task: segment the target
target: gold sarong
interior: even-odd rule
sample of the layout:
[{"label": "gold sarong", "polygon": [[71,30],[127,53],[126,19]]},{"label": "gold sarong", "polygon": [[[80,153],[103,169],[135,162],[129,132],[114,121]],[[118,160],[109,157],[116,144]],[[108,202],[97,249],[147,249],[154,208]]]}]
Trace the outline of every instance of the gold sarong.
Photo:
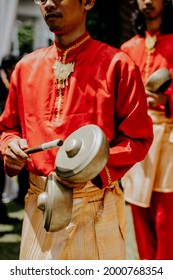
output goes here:
[{"label": "gold sarong", "polygon": [[[47,232],[44,228],[42,211],[37,208],[37,200],[38,194],[44,190],[44,178],[36,176],[31,174],[31,179],[30,188],[26,196],[26,202],[21,242],[20,259],[24,260],[28,259],[33,260],[57,260],[104,260],[125,259],[125,243],[126,225],[124,196],[117,182],[113,183],[110,187],[100,190],[89,182],[84,189],[74,189],[73,194],[73,208],[71,222],[66,228],[57,232]],[[34,184],[32,183],[34,178]]]},{"label": "gold sarong", "polygon": [[153,127],[154,139],[152,144],[146,157],[143,161],[136,164],[126,173],[122,179],[122,183],[124,190],[125,200],[130,203],[143,207],[149,207],[152,194],[153,191],[162,192],[173,192],[173,127],[173,120],[166,118],[164,112],[158,112],[150,109],[149,114],[152,119],[153,123]]}]

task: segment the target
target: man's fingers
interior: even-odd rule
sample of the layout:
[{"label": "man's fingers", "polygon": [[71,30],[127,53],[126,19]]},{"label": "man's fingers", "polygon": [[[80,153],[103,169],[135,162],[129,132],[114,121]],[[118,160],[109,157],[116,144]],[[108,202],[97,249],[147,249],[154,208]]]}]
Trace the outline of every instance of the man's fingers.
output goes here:
[{"label": "man's fingers", "polygon": [[13,169],[20,170],[25,166],[25,163],[21,164],[20,165],[15,162],[16,163],[11,163],[10,161],[10,164],[7,160],[6,164],[7,166]]},{"label": "man's fingers", "polygon": [[20,139],[19,141],[19,145],[22,150],[29,148],[28,147],[26,139]]},{"label": "man's fingers", "polygon": [[[7,155],[11,156],[13,158],[15,157],[12,155],[20,156],[18,157],[25,158],[25,159],[29,156],[22,150],[23,146],[24,148],[27,147],[28,147],[26,143],[26,141],[22,141],[26,139],[19,139],[21,140],[16,139],[12,141],[8,144],[8,147],[5,153]],[[22,149],[21,147],[22,145]]]},{"label": "man's fingers", "polygon": [[146,90],[147,91],[145,91],[147,96],[150,97],[157,98],[158,94],[156,93],[151,92]]}]

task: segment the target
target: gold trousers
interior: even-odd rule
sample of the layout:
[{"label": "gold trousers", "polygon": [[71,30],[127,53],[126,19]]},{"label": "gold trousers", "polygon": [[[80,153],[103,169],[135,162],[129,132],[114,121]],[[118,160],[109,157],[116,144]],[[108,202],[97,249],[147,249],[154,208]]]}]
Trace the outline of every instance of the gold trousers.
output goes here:
[{"label": "gold trousers", "polygon": [[71,222],[66,228],[57,232],[46,232],[43,223],[43,212],[37,208],[37,200],[38,194],[44,190],[44,178],[31,174],[30,190],[29,189],[25,199],[26,203],[22,233],[20,255],[20,259],[24,260],[28,259],[33,260],[56,260],[103,260],[126,259],[125,245],[126,219],[124,197],[122,192],[117,182],[113,183],[110,187],[100,190],[89,182],[84,189],[74,189],[73,194],[73,206]]}]

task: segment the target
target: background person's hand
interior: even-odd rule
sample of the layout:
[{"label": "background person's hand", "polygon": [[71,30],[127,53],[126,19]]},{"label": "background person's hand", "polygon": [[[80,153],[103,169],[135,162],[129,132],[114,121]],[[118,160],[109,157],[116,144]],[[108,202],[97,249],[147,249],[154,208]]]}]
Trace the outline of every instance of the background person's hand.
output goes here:
[{"label": "background person's hand", "polygon": [[167,96],[165,94],[161,93],[154,93],[147,90],[144,92],[146,92],[147,98],[147,104],[152,107],[155,107],[159,105],[166,105],[167,101]]}]

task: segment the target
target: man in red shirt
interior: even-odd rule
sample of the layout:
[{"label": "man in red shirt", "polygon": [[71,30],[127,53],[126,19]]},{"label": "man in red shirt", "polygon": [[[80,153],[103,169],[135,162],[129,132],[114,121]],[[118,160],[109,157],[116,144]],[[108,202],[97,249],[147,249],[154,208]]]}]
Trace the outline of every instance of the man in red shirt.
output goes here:
[{"label": "man in red shirt", "polygon": [[[145,160],[135,165],[124,177],[122,181],[124,186],[126,200],[131,203],[136,237],[140,259],[173,259],[173,224],[172,220],[173,214],[173,175],[172,177],[173,164],[173,82],[168,88],[160,89],[156,94],[154,89],[146,90],[146,94],[148,106],[148,112],[153,121],[154,139],[153,143]],[[135,3],[136,11],[135,24],[137,32],[136,36],[124,43],[121,49],[127,53],[136,63],[139,67],[144,84],[146,84],[150,75],[161,68],[167,68],[173,78],[173,34],[172,15],[173,13],[172,2],[168,0],[159,0],[155,1],[149,0],[136,0]]]},{"label": "man in red shirt", "polygon": [[[137,162],[144,158],[152,142],[152,123],[147,113],[147,106],[144,89],[138,69],[134,63],[127,55],[112,47],[92,39],[86,29],[86,19],[87,13],[94,5],[95,0],[64,0],[60,1],[50,0],[34,0],[39,5],[44,18],[49,28],[55,35],[54,45],[48,48],[38,50],[24,57],[17,65],[12,77],[9,95],[4,112],[0,119],[1,146],[7,173],[11,176],[16,175],[25,164],[30,173],[30,188],[26,197],[26,203],[20,254],[20,259],[125,259],[125,235],[126,229],[124,200],[122,191],[117,184],[117,180],[122,177],[127,170]],[[94,124],[100,127],[105,133],[110,145],[110,157],[106,167],[100,173],[99,188],[97,181],[84,184],[71,184],[57,177],[58,180],[68,187],[73,187],[73,210],[70,224],[64,229],[57,232],[46,232],[43,226],[42,212],[37,207],[37,198],[39,193],[43,192],[46,178],[54,170],[54,166],[57,149],[31,155],[30,161],[25,151],[26,148],[38,145],[58,138],[64,140],[73,132],[86,124]],[[66,76],[61,75],[65,72]]]}]

